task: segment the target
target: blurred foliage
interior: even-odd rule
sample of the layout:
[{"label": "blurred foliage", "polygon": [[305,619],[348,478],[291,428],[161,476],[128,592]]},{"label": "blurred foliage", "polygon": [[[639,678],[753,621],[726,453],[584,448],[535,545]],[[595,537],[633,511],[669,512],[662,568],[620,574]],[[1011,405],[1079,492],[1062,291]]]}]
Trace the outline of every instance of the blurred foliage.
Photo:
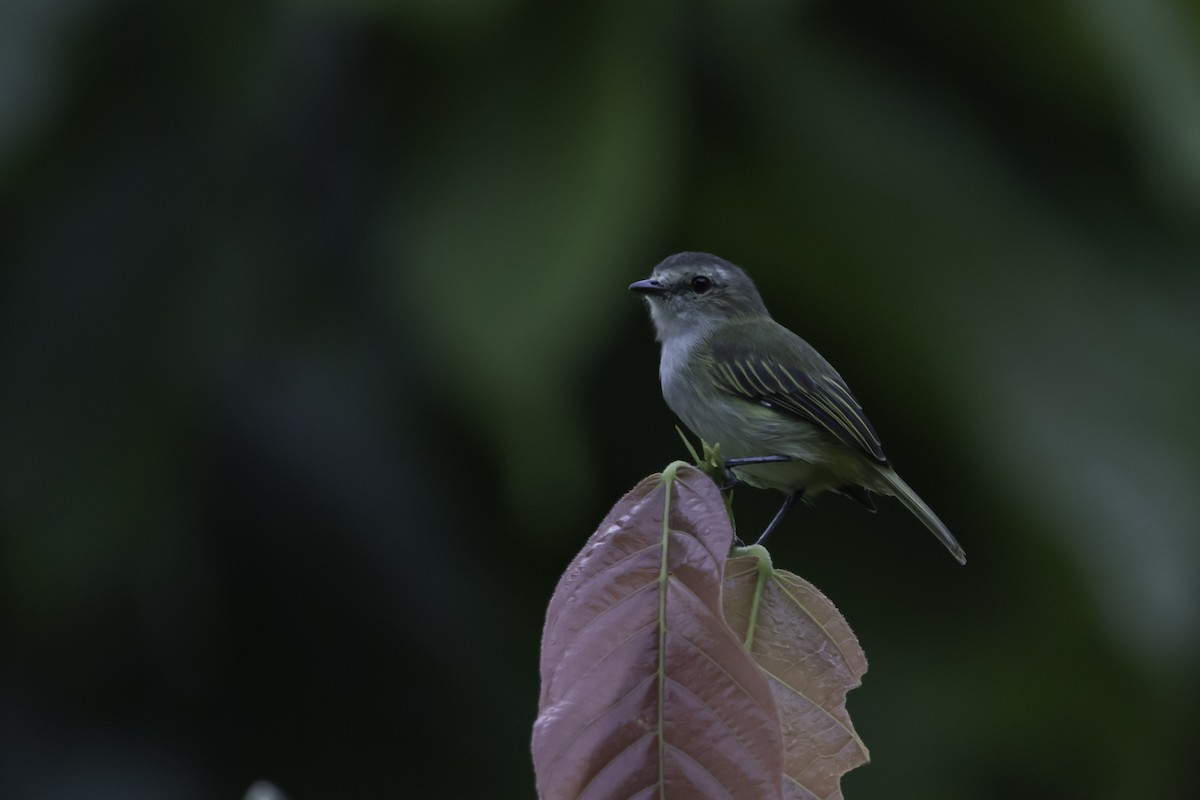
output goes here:
[{"label": "blurred foliage", "polygon": [[[907,479],[953,528],[972,558],[958,570],[894,503],[872,516],[834,498],[795,514],[777,536],[775,562],[810,579],[844,611],[872,661],[849,706],[874,761],[845,777],[845,796],[1168,798],[1199,796],[1200,660],[1200,271],[1200,7],[1180,0],[1083,0],[1043,3],[721,2],[551,4],[526,0],[157,4],[138,0],[12,0],[0,5],[0,348],[0,797],[237,797],[262,777],[294,799],[372,795],[529,797],[541,616],[560,571],[617,496],[683,453],[657,386],[657,354],[644,313],[623,288],[677,249],[709,249],[750,270],[776,316],[814,343],[847,376]],[[742,525],[768,518],[777,499],[744,492],[737,499]]]}]

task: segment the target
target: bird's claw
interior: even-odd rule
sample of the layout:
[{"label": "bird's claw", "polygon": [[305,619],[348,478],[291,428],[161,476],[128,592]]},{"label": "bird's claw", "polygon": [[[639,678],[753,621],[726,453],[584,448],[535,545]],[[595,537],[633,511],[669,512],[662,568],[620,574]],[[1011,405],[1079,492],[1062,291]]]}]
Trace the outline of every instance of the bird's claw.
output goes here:
[{"label": "bird's claw", "polygon": [[719,489],[722,493],[732,491],[740,482],[732,468],[728,466],[724,466],[725,483],[719,486]]}]

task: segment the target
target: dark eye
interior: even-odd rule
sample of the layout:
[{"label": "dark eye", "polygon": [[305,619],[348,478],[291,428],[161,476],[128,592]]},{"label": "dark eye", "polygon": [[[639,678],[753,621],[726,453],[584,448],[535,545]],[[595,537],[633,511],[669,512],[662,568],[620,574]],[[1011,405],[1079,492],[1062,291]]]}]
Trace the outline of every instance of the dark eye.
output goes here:
[{"label": "dark eye", "polygon": [[696,275],[691,279],[690,284],[692,290],[698,294],[702,294],[708,291],[712,286],[712,280],[704,275]]}]

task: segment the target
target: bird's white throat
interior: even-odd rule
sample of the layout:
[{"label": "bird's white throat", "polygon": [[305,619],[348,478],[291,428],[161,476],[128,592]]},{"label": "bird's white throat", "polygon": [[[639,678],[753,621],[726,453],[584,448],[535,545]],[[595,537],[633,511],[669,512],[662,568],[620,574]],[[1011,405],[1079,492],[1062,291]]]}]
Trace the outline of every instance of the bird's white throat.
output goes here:
[{"label": "bird's white throat", "polygon": [[675,378],[680,376],[688,369],[693,351],[710,332],[709,327],[700,327],[688,330],[680,330],[669,336],[661,336],[660,382],[665,392]]}]

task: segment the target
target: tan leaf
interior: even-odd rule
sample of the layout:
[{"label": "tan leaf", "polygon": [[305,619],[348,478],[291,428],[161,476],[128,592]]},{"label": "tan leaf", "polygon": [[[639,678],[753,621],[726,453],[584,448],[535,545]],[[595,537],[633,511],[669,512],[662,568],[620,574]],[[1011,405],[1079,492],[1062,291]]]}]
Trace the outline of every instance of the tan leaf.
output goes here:
[{"label": "tan leaf", "polygon": [[865,656],[849,626],[833,604],[812,585],[790,572],[773,569],[766,549],[756,546],[738,550],[726,565],[724,604],[726,620],[768,676],[779,709],[785,748],[785,797],[830,800],[841,800],[840,776],[870,759],[867,749],[857,734],[844,706],[847,692],[859,685],[867,667]]}]

